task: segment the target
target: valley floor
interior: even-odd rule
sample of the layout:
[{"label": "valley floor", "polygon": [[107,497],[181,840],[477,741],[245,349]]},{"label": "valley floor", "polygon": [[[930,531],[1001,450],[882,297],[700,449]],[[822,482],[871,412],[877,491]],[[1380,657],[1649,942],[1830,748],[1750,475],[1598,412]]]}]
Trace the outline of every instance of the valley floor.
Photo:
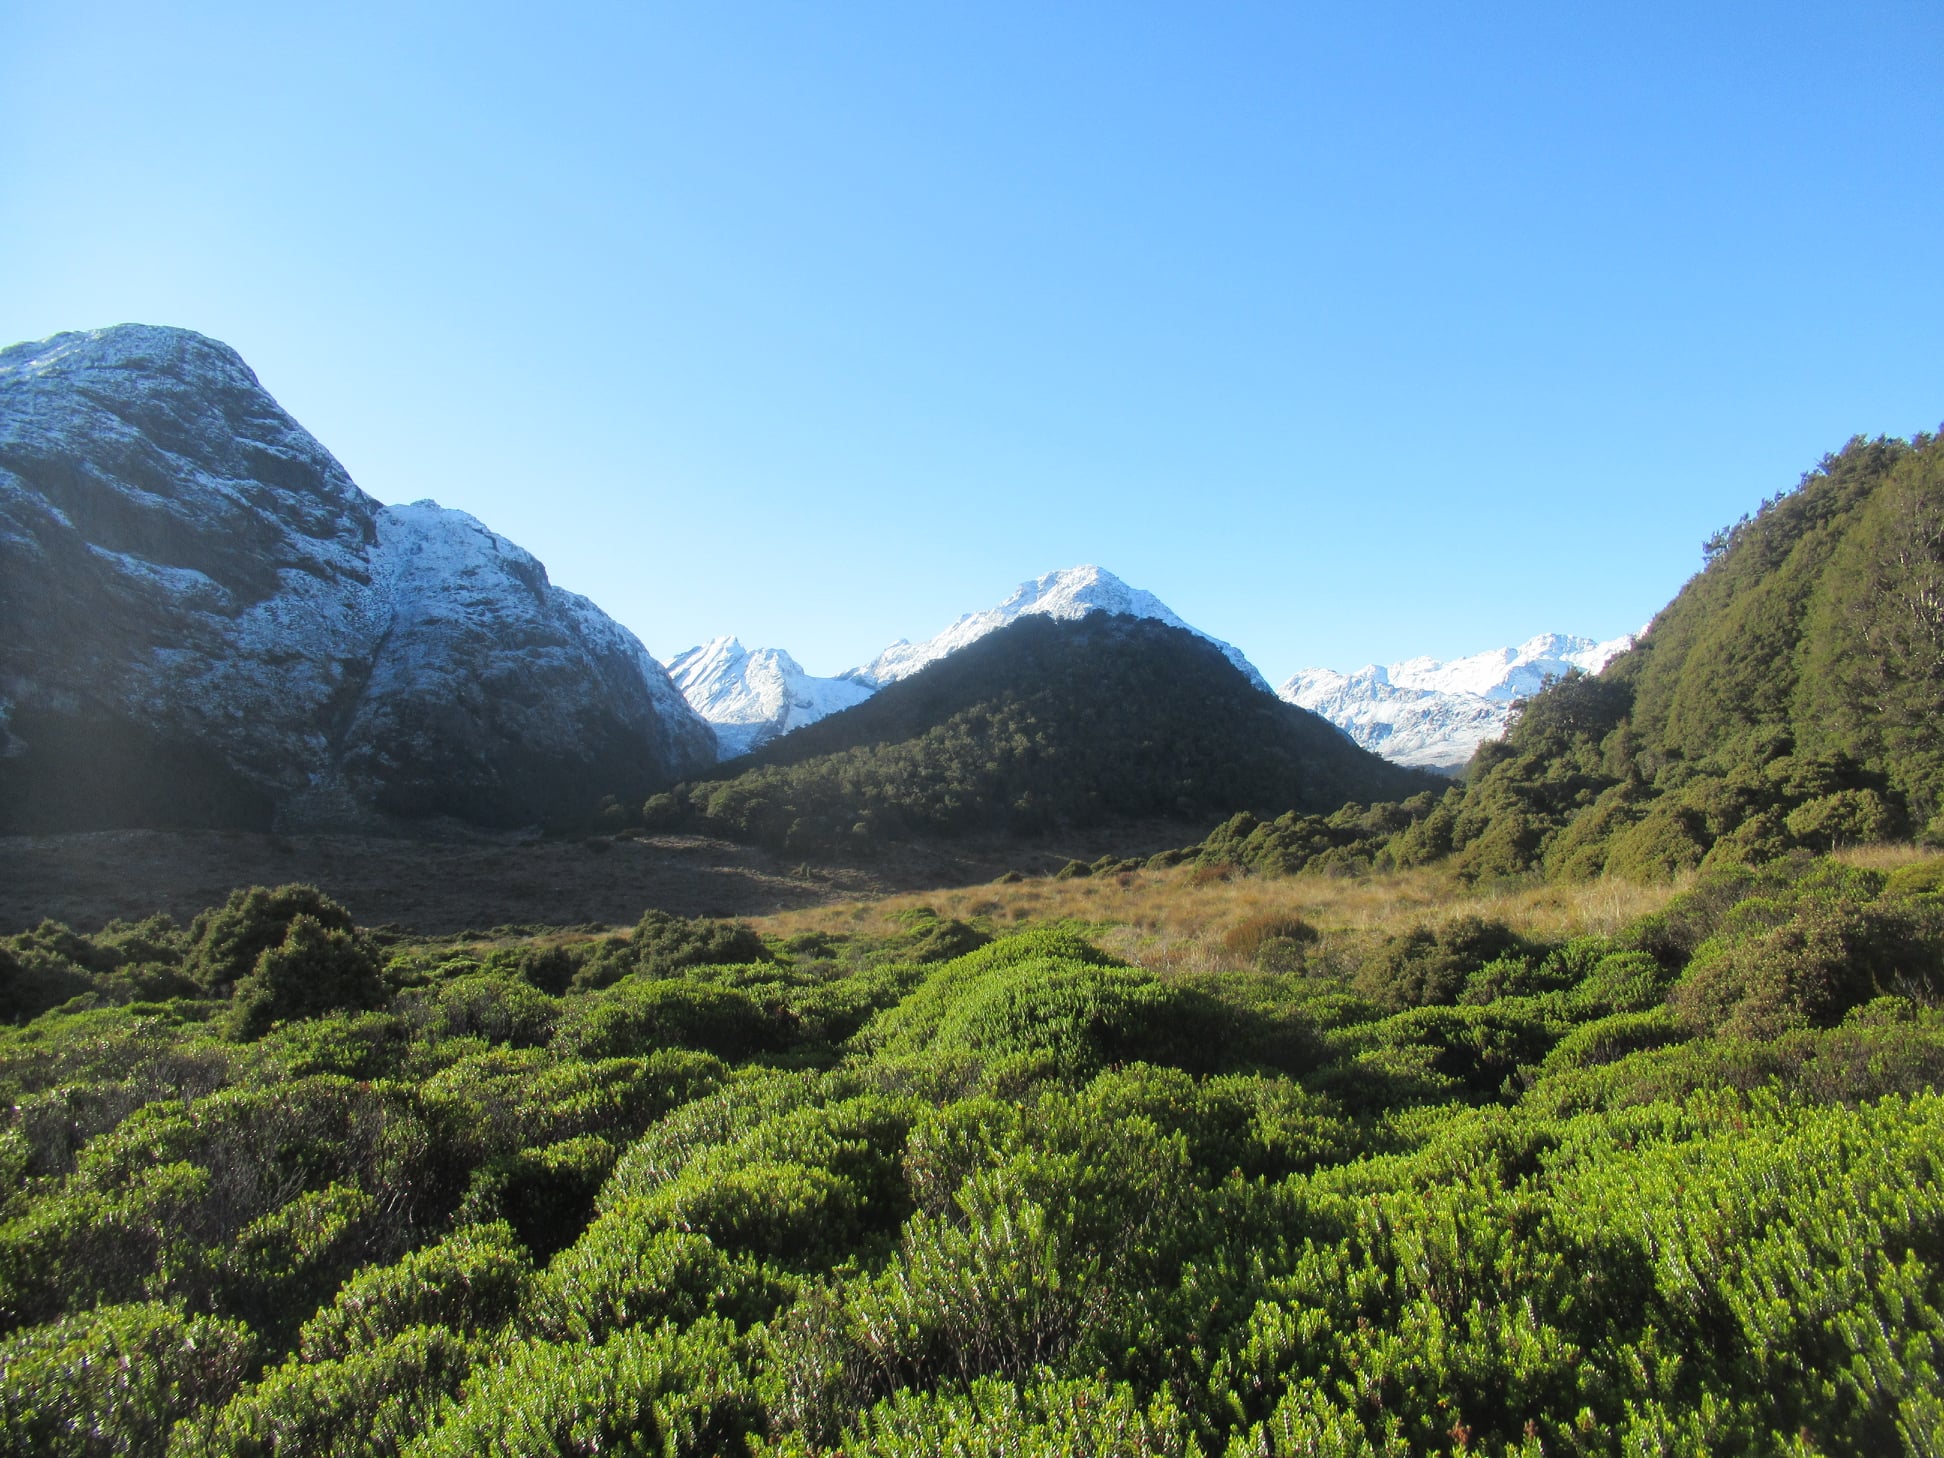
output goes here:
[{"label": "valley floor", "polygon": [[805,864],[755,848],[693,834],[565,840],[467,831],[416,839],[355,835],[269,835],[238,832],[122,830],[35,836],[0,836],[0,936],[50,918],[84,928],[164,910],[184,922],[240,886],[300,882],[318,886],[346,907],[361,925],[394,925],[428,936],[508,925],[632,925],[647,907],[691,917],[768,915],[928,888],[976,886],[1013,867],[1027,873],[1052,871],[1071,858],[1092,859],[1106,850],[1143,852],[1195,841],[1205,828],[1138,824],[1027,843],[973,840],[894,847],[869,862]]}]

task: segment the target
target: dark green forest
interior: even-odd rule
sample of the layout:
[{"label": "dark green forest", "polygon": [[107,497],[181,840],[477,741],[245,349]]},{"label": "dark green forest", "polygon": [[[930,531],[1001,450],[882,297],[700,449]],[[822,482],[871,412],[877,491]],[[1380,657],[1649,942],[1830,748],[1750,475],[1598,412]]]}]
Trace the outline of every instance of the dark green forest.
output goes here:
[{"label": "dark green forest", "polygon": [[981,832],[1027,835],[1118,820],[1165,818],[1208,823],[1237,810],[1334,810],[1348,801],[1398,800],[1437,781],[1397,767],[1356,746],[1323,719],[1257,689],[1208,642],[1184,630],[1141,619],[1095,614],[1074,622],[1024,617],[846,711],[787,735],[725,767],[719,777],[651,797],[641,817],[651,829],[704,831],[793,851],[872,850],[899,839]]},{"label": "dark green forest", "polygon": [[[811,851],[1149,817],[1222,823],[1195,845],[977,888],[956,914],[834,908],[808,931],[646,912],[632,929],[513,927],[440,938],[364,926],[315,886],[240,889],[184,926],[162,916],[82,932],[51,922],[0,941],[0,1451],[36,1455],[1265,1455],[1944,1454],[1944,747],[1944,445],[1861,439],[1708,544],[1706,565],[1627,656],[1539,693],[1455,785],[1392,771],[1257,691],[1196,639],[1117,621],[1019,625],[711,780],[648,802],[646,821]],[[1198,926],[1207,956],[1143,966],[1130,925],[1250,887],[1368,889],[1368,895]],[[1634,898],[1596,933],[1516,910],[1592,889]],[[1124,896],[1115,924],[1044,916],[1048,893]]]}]

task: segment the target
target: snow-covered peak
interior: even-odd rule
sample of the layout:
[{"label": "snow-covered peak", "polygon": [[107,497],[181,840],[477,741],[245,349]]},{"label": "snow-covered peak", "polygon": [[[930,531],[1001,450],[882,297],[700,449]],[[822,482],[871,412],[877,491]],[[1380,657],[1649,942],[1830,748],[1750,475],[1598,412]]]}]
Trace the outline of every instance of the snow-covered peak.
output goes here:
[{"label": "snow-covered peak", "polygon": [[873,692],[871,686],[846,680],[811,677],[785,650],[767,648],[747,649],[735,637],[720,637],[676,655],[667,665],[669,676],[693,710],[714,727],[723,759],[747,753],[772,738],[864,701]]},{"label": "snow-covered peak", "polygon": [[1451,771],[1464,767],[1479,743],[1504,733],[1514,701],[1538,691],[1547,679],[1575,670],[1596,674],[1635,641],[1631,635],[1604,641],[1550,632],[1536,636],[1515,647],[1493,649],[1446,662],[1421,656],[1388,665],[1369,665],[1350,673],[1321,668],[1304,669],[1280,686],[1279,697],[1329,718],[1359,744],[1400,764]]},{"label": "snow-covered peak", "polygon": [[1398,687],[1431,691],[1467,693],[1505,703],[1538,691],[1548,676],[1559,677],[1572,670],[1595,674],[1634,642],[1631,635],[1605,641],[1570,635],[1551,633],[1538,635],[1513,648],[1496,649],[1443,662],[1427,657],[1413,658],[1388,666],[1389,680]]},{"label": "snow-covered peak", "polygon": [[161,770],[137,775],[145,793],[191,823],[365,824],[371,816],[451,815],[499,825],[582,811],[608,792],[630,798],[710,763],[716,742],[637,639],[584,598],[551,585],[539,560],[468,515],[428,501],[384,507],[361,491],[330,452],[280,408],[233,349],[185,329],[126,325],[0,349],[0,611],[10,630],[0,649],[0,706],[14,773],[41,774],[45,748],[73,735],[157,745],[158,764],[202,766],[177,785]]},{"label": "snow-covered peak", "polygon": [[1230,662],[1267,693],[1270,685],[1240,651],[1183,621],[1153,594],[1132,587],[1100,567],[1089,564],[1053,572],[1023,584],[996,607],[963,616],[935,636],[916,644],[900,639],[869,663],[851,670],[842,677],[875,687],[907,677],[941,658],[1025,616],[1038,615],[1073,621],[1097,611],[1151,619],[1192,632],[1214,644]]},{"label": "snow-covered peak", "polygon": [[0,351],[0,375],[37,376],[52,373],[72,378],[94,369],[139,369],[152,379],[157,376],[220,378],[225,383],[260,389],[256,375],[236,352],[227,345],[187,329],[143,324],[122,324],[89,331],[64,332],[45,340],[25,342]]}]

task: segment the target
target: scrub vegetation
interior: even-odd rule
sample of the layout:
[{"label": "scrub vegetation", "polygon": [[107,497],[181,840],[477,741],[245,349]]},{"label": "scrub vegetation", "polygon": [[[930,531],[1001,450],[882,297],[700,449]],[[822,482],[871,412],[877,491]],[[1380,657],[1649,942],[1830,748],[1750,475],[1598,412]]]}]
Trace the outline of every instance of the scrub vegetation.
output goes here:
[{"label": "scrub vegetation", "polygon": [[1944,1344],[1944,859],[1893,850],[1708,869],[1666,884],[1469,889],[1450,871],[1278,878],[1184,866],[1003,884],[734,924],[649,914],[627,931],[431,941],[378,939],[309,887],[254,888],[181,929],[161,918],[83,936],[52,924],[9,940],[3,964],[17,1025],[0,1037],[8,1195],[0,1237],[0,1438],[18,1453],[1713,1453],[1934,1451]]}]

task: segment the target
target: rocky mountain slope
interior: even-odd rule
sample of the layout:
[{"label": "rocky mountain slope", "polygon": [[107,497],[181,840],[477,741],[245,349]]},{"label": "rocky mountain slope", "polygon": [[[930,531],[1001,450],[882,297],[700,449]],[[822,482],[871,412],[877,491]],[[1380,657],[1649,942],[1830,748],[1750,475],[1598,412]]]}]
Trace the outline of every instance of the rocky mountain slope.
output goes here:
[{"label": "rocky mountain slope", "polygon": [[467,515],[426,502],[387,508],[361,492],[330,453],[282,410],[234,350],[186,330],[124,325],[0,350],[0,829],[51,829],[137,825],[323,826],[441,815],[506,826],[561,813],[604,791],[642,794],[713,762],[714,737],[635,637],[585,599],[552,585],[538,560]]},{"label": "rocky mountain slope", "polygon": [[1269,693],[1268,683],[1239,650],[1189,625],[1151,593],[1133,588],[1098,566],[1084,565],[1052,572],[1022,585],[995,607],[963,616],[934,636],[916,644],[900,639],[868,663],[831,679],[808,676],[785,651],[774,649],[745,650],[734,638],[719,638],[669,661],[668,671],[697,713],[716,728],[724,759],[747,752],[829,714],[855,705],[883,686],[904,679],[1026,616],[1073,622],[1096,612],[1152,621],[1190,633],[1214,645],[1252,684]]},{"label": "rocky mountain slope", "polygon": [[1553,633],[1536,636],[1514,648],[1496,649],[1445,662],[1422,656],[1389,665],[1370,665],[1348,674],[1321,668],[1306,669],[1276,690],[1282,699],[1325,716],[1361,745],[1398,763],[1454,773],[1468,762],[1480,742],[1503,735],[1514,702],[1539,690],[1548,677],[1560,677],[1572,669],[1594,674],[1631,645],[1632,636],[1605,641]]},{"label": "rocky mountain slope", "polygon": [[870,685],[853,680],[812,677],[785,650],[767,648],[747,649],[734,637],[721,637],[677,655],[666,664],[669,676],[694,711],[714,727],[722,759],[736,758],[781,735],[864,701],[875,691]]}]

